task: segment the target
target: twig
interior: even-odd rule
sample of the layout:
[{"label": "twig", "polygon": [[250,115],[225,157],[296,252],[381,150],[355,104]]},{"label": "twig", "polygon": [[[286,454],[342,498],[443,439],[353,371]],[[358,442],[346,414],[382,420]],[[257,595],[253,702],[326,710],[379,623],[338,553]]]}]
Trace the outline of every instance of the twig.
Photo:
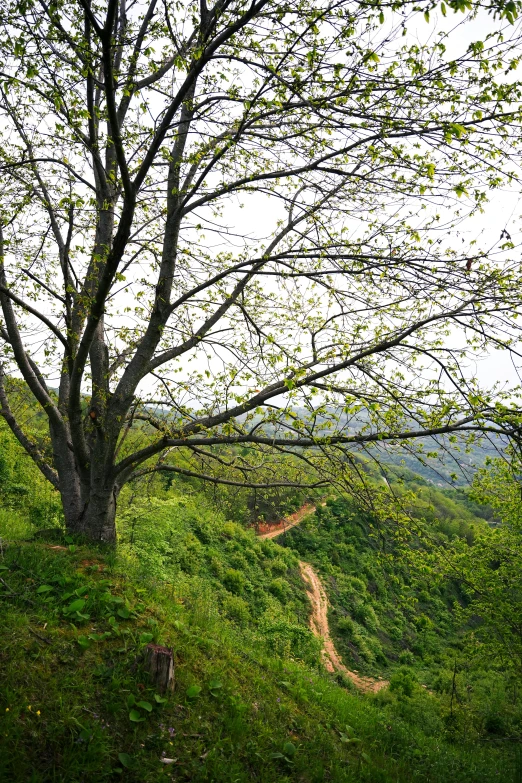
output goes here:
[{"label": "twig", "polygon": [[32,628],[28,626],[28,628],[29,632],[35,636],[43,642],[49,645],[52,645],[53,641],[48,638],[41,635],[33,629]]},{"label": "twig", "polygon": [[14,595],[16,595],[9,585],[6,583],[4,579],[0,577],[0,581],[9,591],[11,593]]}]

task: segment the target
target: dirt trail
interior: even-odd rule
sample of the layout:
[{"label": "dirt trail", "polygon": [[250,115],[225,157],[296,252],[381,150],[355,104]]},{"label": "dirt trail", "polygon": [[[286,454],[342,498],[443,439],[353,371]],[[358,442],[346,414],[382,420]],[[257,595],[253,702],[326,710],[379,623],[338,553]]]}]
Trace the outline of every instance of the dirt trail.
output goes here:
[{"label": "dirt trail", "polygon": [[[297,525],[307,516],[311,514],[316,510],[316,506],[308,502],[291,515],[285,517],[276,524],[272,524],[260,523],[258,527],[259,532],[257,536],[261,539],[271,539],[276,537]],[[322,505],[326,505],[324,502]]]},{"label": "dirt trail", "polygon": [[[307,593],[312,605],[312,615],[310,619],[310,627],[315,636],[323,639],[323,647],[322,654],[325,667],[329,672],[339,671],[344,673],[362,692],[377,692],[388,685],[388,681],[366,677],[361,677],[357,672],[351,671],[344,666],[336,650],[330,634],[328,620],[328,599],[320,578],[309,563],[301,561],[299,564],[303,580],[308,586]],[[302,519],[315,511],[316,506],[309,504],[305,504],[298,511],[282,520],[275,526],[261,526],[269,529],[259,533],[259,539],[272,539],[300,523]]]},{"label": "dirt trail", "polygon": [[312,613],[310,624],[312,631],[317,637],[322,638],[324,643],[322,654],[325,667],[329,672],[339,671],[344,673],[360,690],[367,692],[377,692],[389,684],[385,680],[359,676],[356,672],[349,670],[342,662],[336,650],[330,634],[328,622],[328,600],[323,586],[317,574],[310,564],[301,561],[299,565],[303,579],[309,586],[307,592],[312,605]]}]

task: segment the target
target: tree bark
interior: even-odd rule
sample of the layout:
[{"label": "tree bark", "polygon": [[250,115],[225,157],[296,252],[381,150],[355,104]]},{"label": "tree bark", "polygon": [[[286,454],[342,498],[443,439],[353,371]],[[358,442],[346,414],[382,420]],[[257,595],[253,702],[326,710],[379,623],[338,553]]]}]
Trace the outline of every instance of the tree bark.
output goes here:
[{"label": "tree bark", "polygon": [[90,540],[112,544],[116,544],[116,527],[115,523],[117,490],[114,486],[98,485],[94,485],[91,489],[89,498],[86,506],[81,518],[80,527],[80,532],[87,536]]}]

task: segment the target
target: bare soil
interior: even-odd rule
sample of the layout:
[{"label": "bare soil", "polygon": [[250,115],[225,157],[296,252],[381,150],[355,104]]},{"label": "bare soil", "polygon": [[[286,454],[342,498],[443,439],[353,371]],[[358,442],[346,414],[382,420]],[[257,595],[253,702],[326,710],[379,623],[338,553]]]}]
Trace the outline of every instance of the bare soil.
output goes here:
[{"label": "bare soil", "polygon": [[[322,654],[325,668],[330,672],[338,671],[344,673],[362,692],[377,692],[388,685],[388,681],[380,678],[361,677],[357,672],[351,671],[343,664],[337,652],[329,631],[328,616],[328,599],[320,578],[309,563],[299,561],[300,569],[303,580],[308,587],[307,591],[312,607],[312,614],[310,620],[310,627],[315,636],[323,640],[323,647]],[[309,504],[305,504],[297,511],[273,525],[265,524],[259,526],[258,536],[262,539],[271,539],[280,535],[289,529],[297,525],[307,516],[315,511],[316,506]]]},{"label": "bare soil", "polygon": [[316,510],[316,506],[307,502],[302,507],[292,514],[275,523],[260,523],[258,526],[258,537],[261,539],[271,539],[280,535],[300,523],[302,519],[311,514]]},{"label": "bare soil", "polygon": [[348,669],[342,662],[337,652],[330,634],[328,620],[328,599],[322,583],[317,574],[309,563],[301,561],[300,566],[302,578],[308,586],[307,592],[312,606],[312,614],[310,620],[310,627],[315,636],[323,639],[323,647],[322,654],[325,667],[329,672],[341,671],[361,690],[367,692],[377,692],[388,685],[387,681],[379,678],[361,677],[355,672]]}]

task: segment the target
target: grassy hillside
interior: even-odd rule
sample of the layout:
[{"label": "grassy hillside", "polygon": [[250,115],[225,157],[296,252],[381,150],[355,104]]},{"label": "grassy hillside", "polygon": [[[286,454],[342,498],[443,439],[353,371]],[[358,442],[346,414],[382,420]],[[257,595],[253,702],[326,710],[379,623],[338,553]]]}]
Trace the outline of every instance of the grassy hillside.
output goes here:
[{"label": "grassy hillside", "polygon": [[[460,538],[461,547],[472,548],[478,530],[488,531],[487,524],[453,499],[448,501],[441,494],[421,537],[413,538],[406,547],[374,526],[372,517],[345,500],[330,501],[280,539],[282,544],[313,564],[321,576],[330,601],[329,626],[337,650],[348,668],[367,674],[378,674],[389,678],[391,692],[410,693],[421,686],[437,698],[441,719],[456,741],[471,740],[486,744],[519,742],[522,737],[522,705],[519,700],[517,676],[507,673],[505,663],[500,660],[495,664],[476,655],[477,644],[474,629],[481,620],[476,616],[463,626],[455,609],[465,605],[466,595],[449,567],[452,541]],[[390,691],[375,697],[383,705],[390,697]],[[417,510],[424,505],[421,494]]]},{"label": "grassy hillside", "polygon": [[[297,580],[295,554],[275,543],[257,541],[251,533],[214,515],[203,503],[180,497],[141,505],[133,518],[129,510],[121,521],[122,546],[117,554],[61,540],[15,541],[4,546],[0,567],[3,644],[0,654],[0,779],[8,781],[158,781],[325,781],[471,781],[516,780],[516,760],[512,753],[479,744],[474,737],[456,739],[443,702],[414,683],[403,683],[386,694],[373,697],[356,694],[335,677],[325,675],[318,662],[317,647],[307,628],[307,610],[302,583]],[[174,693],[162,701],[142,669],[140,653],[150,640],[174,648],[176,685]],[[2,539],[15,538],[4,520]]]},{"label": "grassy hillside", "polygon": [[[345,500],[340,499],[318,508],[315,514],[287,533],[282,543],[316,566],[322,575],[331,602],[330,623],[339,651],[344,655],[346,663],[369,672],[380,671],[397,663],[441,664],[441,658],[456,641],[451,609],[453,602],[459,599],[458,589],[450,581],[438,578],[436,571],[425,564],[425,551],[418,550],[418,572],[412,572],[412,560],[405,560],[398,544],[374,527],[372,517]],[[446,517],[439,520],[438,531],[433,525],[427,530],[447,539],[448,535],[470,536],[473,529],[463,516],[457,519]]]},{"label": "grassy hillside", "polygon": [[[0,667],[0,780],[16,783],[86,783],[102,781],[260,781],[264,783],[337,781],[462,783],[519,782],[522,767],[513,742],[522,734],[517,684],[492,667],[465,666],[466,643],[453,618],[452,600],[461,599],[455,586],[443,583],[437,562],[428,563],[424,586],[407,558],[375,538],[363,513],[345,501],[331,502],[279,543],[257,540],[252,531],[226,519],[223,512],[235,505],[231,493],[216,498],[188,483],[159,481],[125,493],[120,500],[118,552],[94,548],[63,536],[58,498],[0,425],[0,620],[3,628]],[[438,541],[449,545],[456,535],[470,544],[488,512],[472,503],[462,491],[442,492],[399,467],[394,488],[404,501],[414,496],[413,517],[427,520]],[[337,647],[350,667],[390,678],[390,688],[376,695],[358,694],[343,675],[328,675],[321,666],[320,645],[309,630],[310,607],[298,566],[299,557],[312,562],[324,579],[332,606],[330,622]],[[176,667],[174,693],[162,700],[143,669],[142,650],[153,641],[173,648]],[[249,520],[254,510],[244,495],[234,517]],[[271,515],[281,498],[263,499]],[[299,497],[284,496],[284,510],[294,507]]]}]

